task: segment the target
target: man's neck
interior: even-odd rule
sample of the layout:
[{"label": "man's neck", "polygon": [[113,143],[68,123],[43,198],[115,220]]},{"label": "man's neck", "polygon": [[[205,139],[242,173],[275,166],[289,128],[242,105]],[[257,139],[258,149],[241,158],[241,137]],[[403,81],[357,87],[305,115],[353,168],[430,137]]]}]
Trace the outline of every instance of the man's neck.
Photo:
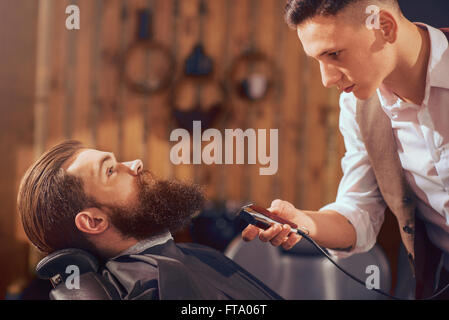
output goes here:
[{"label": "man's neck", "polygon": [[121,238],[109,238],[105,244],[102,240],[100,245],[97,241],[97,249],[101,258],[106,261],[111,258],[116,256],[127,249],[133,246],[139,242],[136,238],[129,238],[125,239]]},{"label": "man's neck", "polygon": [[420,106],[424,100],[428,65],[430,54],[430,38],[427,30],[425,30],[411,23],[407,23],[403,31],[398,37],[398,48],[397,65],[393,72],[384,80],[383,84],[386,88],[394,93],[405,102],[413,103]]}]

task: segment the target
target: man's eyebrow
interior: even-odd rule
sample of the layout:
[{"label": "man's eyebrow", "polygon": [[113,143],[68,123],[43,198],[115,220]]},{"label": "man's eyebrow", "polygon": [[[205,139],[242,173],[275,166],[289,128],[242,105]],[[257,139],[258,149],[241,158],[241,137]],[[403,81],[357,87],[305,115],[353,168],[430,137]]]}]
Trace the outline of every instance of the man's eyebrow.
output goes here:
[{"label": "man's eyebrow", "polygon": [[98,176],[101,176],[101,171],[103,164],[107,161],[112,159],[111,153],[109,153],[107,154],[100,159],[98,166]]}]

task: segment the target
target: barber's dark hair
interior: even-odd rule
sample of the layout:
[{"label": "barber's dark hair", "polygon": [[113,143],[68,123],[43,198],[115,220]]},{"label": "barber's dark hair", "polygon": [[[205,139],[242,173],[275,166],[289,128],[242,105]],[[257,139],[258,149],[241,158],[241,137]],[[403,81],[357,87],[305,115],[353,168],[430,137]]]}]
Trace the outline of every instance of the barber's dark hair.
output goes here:
[{"label": "barber's dark hair", "polygon": [[50,253],[56,250],[71,247],[75,247],[87,250],[93,251],[92,245],[77,228],[75,224],[75,215],[92,204],[92,200],[86,196],[81,178],[69,174],[61,167],[65,162],[73,157],[84,147],[79,141],[69,140],[55,146],[46,152],[29,168],[22,179],[19,189],[17,201],[18,209],[24,230],[30,241],[41,251],[45,253]]},{"label": "barber's dark hair", "polygon": [[[286,22],[290,28],[294,29],[303,22],[315,16],[334,16],[349,5],[365,0],[288,0],[284,12],[284,17]],[[375,0],[377,1],[394,4],[398,9],[399,7],[398,0]]]}]

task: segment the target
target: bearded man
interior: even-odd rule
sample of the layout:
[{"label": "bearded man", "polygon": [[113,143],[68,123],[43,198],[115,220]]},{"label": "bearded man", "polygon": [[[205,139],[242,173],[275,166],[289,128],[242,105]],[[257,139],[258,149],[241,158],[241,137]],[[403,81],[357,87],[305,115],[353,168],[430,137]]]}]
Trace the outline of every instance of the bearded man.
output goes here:
[{"label": "bearded man", "polygon": [[176,181],[159,180],[150,172],[143,169],[142,161],[118,162],[113,153],[86,148],[79,141],[65,141],[46,152],[30,167],[23,177],[18,194],[18,207],[24,229],[29,239],[40,251],[49,254],[61,249],[76,248],[88,251],[100,261],[101,267],[98,276],[112,285],[122,299],[280,299],[279,296],[250,274],[218,251],[197,244],[175,244],[171,233],[186,225],[192,216],[202,208],[205,198],[200,187]]}]

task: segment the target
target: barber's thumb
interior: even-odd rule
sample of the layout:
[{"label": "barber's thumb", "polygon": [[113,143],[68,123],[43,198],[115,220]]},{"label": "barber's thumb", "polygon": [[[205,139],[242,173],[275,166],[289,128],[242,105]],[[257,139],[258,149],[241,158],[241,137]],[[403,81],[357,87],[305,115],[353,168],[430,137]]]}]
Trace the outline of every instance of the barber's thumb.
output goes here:
[{"label": "barber's thumb", "polygon": [[285,219],[289,220],[294,219],[297,215],[297,210],[294,205],[287,201],[277,199],[273,201],[272,202],[270,208],[268,208],[269,211]]}]

